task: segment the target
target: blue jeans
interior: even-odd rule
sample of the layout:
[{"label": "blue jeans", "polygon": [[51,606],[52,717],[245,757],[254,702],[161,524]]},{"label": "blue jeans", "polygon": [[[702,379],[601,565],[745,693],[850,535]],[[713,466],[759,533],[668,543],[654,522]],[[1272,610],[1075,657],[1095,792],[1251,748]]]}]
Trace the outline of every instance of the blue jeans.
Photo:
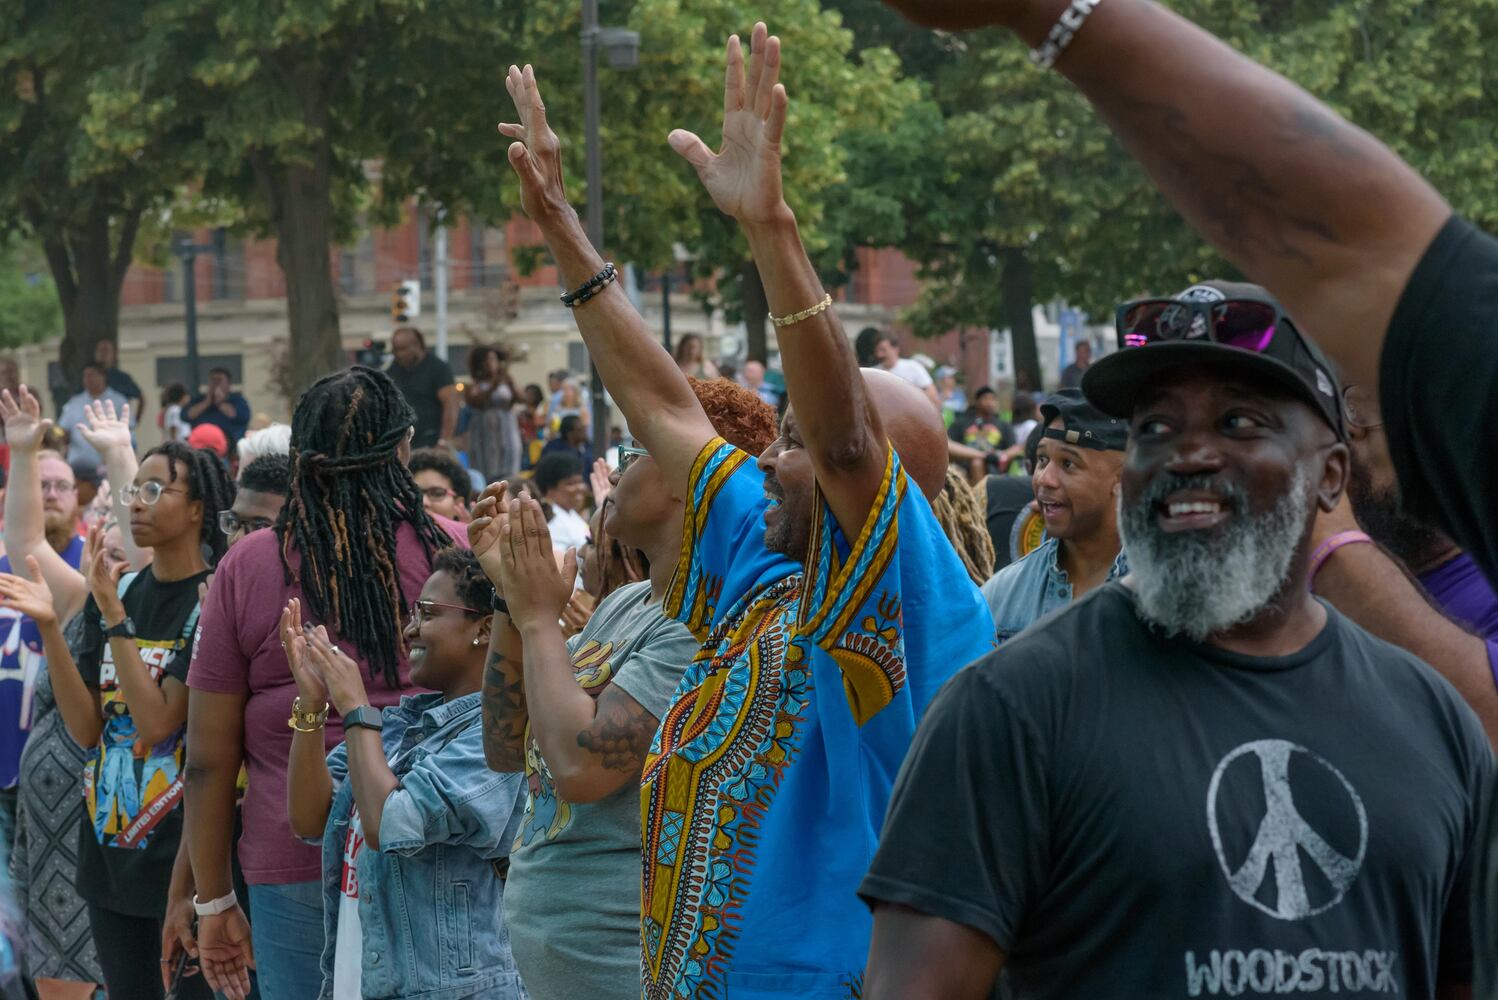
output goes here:
[{"label": "blue jeans", "polygon": [[322,980],[320,963],[324,942],[323,897],[321,883],[315,880],[301,883],[249,885],[252,936],[259,994],[265,1000],[302,1000],[317,996]]}]

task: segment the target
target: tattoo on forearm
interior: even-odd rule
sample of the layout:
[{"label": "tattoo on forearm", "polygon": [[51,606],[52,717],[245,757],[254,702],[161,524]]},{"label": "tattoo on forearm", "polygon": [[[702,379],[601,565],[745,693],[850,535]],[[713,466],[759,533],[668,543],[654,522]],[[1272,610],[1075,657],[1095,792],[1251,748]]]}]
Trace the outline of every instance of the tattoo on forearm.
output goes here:
[{"label": "tattoo on forearm", "polygon": [[1263,172],[1265,158],[1285,156],[1287,150],[1300,149],[1309,162],[1330,157],[1349,163],[1362,158],[1350,127],[1304,96],[1291,107],[1271,112],[1276,118],[1267,129],[1275,152],[1258,156],[1232,149],[1230,138],[1218,149],[1208,148],[1200,134],[1201,124],[1192,122],[1182,108],[1141,100],[1122,101],[1114,115],[1146,161],[1154,159],[1163,173],[1162,184],[1213,241],[1242,264],[1268,260],[1293,261],[1310,266],[1318,246],[1343,242],[1333,226],[1332,205],[1319,215],[1310,207],[1316,202],[1303,193],[1279,187]]},{"label": "tattoo on forearm", "polygon": [[611,699],[607,690],[599,699],[596,716],[592,725],[577,734],[577,745],[600,758],[604,769],[626,772],[640,773],[653,738],[659,724],[657,719],[631,699],[621,700]]},{"label": "tattoo on forearm", "polygon": [[481,695],[482,719],[486,760],[492,769],[499,771],[520,771],[524,769],[525,759],[524,737],[527,721],[527,712],[522,679],[517,670],[513,675],[505,669],[508,661],[501,653],[491,651],[484,673]]}]

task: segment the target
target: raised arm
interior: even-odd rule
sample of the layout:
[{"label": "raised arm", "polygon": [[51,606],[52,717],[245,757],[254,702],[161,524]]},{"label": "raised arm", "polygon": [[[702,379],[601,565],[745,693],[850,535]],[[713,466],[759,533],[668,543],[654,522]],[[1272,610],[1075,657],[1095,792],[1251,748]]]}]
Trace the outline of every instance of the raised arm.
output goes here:
[{"label": "raised arm", "polygon": [[[1423,179],[1376,139],[1344,120],[1294,84],[1245,57],[1165,7],[1142,0],[1107,0],[1092,13],[1056,65],[1087,97],[1168,198],[1203,236],[1248,276],[1269,288],[1326,350],[1348,381],[1376,385],[1379,354],[1393,310],[1412,270],[1449,213],[1447,204]],[[1066,0],[886,0],[919,21],[946,27],[1003,24],[1032,46],[1043,40],[1067,6]]]},{"label": "raised arm", "polygon": [[[481,684],[481,719],[485,760],[490,769],[497,772],[519,772],[525,769],[525,731],[529,721],[523,674],[523,648],[521,638],[508,613],[496,611],[491,619],[490,647]],[[503,529],[508,520],[508,486],[502,482],[488,486],[473,508],[473,518],[467,526],[470,548],[499,596],[504,597],[501,543]]]},{"label": "raised arm", "polygon": [[858,536],[883,479],[887,440],[864,386],[853,347],[846,336],[801,242],[795,217],[782,195],[780,143],[787,111],[787,94],[779,82],[780,44],[761,23],[754,27],[747,81],[741,44],[736,34],[727,41],[723,150],[715,155],[698,136],[678,129],[669,135],[670,144],[693,165],[718,208],[741,223],[759,270],[772,316],[787,317],[810,312],[804,319],[776,328],[788,393],[802,439],[811,455],[818,484],[845,533]]},{"label": "raised arm", "polygon": [[[699,452],[716,434],[682,373],[631,304],[619,281],[614,282],[572,311],[591,356],[632,431],[663,470],[675,489],[684,490]],[[509,148],[509,159],[520,181],[522,208],[538,225],[569,290],[579,288],[603,270],[605,262],[592,245],[576,213],[567,200],[563,181],[559,140],[549,126],[531,66],[521,70],[512,66],[505,81],[521,123],[499,125],[500,132],[515,141]]]},{"label": "raised arm", "polygon": [[45,533],[44,508],[38,455],[41,443],[52,422],[41,417],[40,403],[26,386],[21,386],[18,400],[8,390],[0,391],[0,414],[4,419],[11,460],[4,506],[4,543],[13,567],[20,566],[27,555],[36,557],[42,577],[53,596],[59,622],[67,621],[82,608],[89,591],[81,573],[74,569],[48,544]]},{"label": "raised arm", "polygon": [[138,467],[131,434],[131,411],[128,405],[118,414],[112,400],[95,400],[85,407],[85,420],[75,429],[103,458],[110,489],[111,510],[120,528],[129,568],[138,571],[151,562],[152,554],[149,549],[142,549],[135,543],[130,526],[130,506],[123,492],[134,480]]}]

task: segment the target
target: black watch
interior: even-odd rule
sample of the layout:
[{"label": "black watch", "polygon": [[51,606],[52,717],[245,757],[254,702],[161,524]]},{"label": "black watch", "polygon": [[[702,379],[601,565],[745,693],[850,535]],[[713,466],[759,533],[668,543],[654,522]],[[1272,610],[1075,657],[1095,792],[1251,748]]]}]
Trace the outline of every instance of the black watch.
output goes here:
[{"label": "black watch", "polygon": [[123,638],[132,639],[136,638],[136,633],[135,626],[132,619],[127,616],[118,624],[109,628],[104,632],[104,636],[108,639],[117,638]]},{"label": "black watch", "polygon": [[369,705],[363,705],[353,709],[343,717],[343,725],[346,730],[352,727],[363,727],[379,732],[383,727],[383,721],[381,711]]}]

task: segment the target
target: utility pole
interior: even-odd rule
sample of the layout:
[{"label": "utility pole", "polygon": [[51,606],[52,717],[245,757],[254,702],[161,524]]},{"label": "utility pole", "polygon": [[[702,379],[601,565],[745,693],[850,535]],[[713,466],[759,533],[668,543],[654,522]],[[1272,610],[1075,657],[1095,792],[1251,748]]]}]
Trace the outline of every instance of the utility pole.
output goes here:
[{"label": "utility pole", "polygon": [[672,350],[671,309],[671,297],[672,276],[669,270],[663,272],[661,277],[662,291],[663,324],[662,345],[669,354]]},{"label": "utility pole", "polygon": [[[600,46],[607,49],[611,68],[630,69],[638,64],[638,34],[624,29],[601,29],[598,24],[598,0],[582,0],[582,33],[586,168],[585,175],[587,189],[586,224],[589,239],[600,255],[604,255],[604,224],[601,170],[600,101],[598,90],[598,57]],[[603,383],[596,366],[590,358],[590,382],[592,389],[593,448],[595,457],[602,458],[607,453],[609,438],[609,416]]]},{"label": "utility pole", "polygon": [[196,395],[201,387],[200,364],[197,335],[195,261],[197,254],[211,252],[214,248],[209,244],[196,244],[185,238],[176,244],[173,252],[183,261],[183,294],[186,328],[186,349],[188,373],[192,395]]}]

